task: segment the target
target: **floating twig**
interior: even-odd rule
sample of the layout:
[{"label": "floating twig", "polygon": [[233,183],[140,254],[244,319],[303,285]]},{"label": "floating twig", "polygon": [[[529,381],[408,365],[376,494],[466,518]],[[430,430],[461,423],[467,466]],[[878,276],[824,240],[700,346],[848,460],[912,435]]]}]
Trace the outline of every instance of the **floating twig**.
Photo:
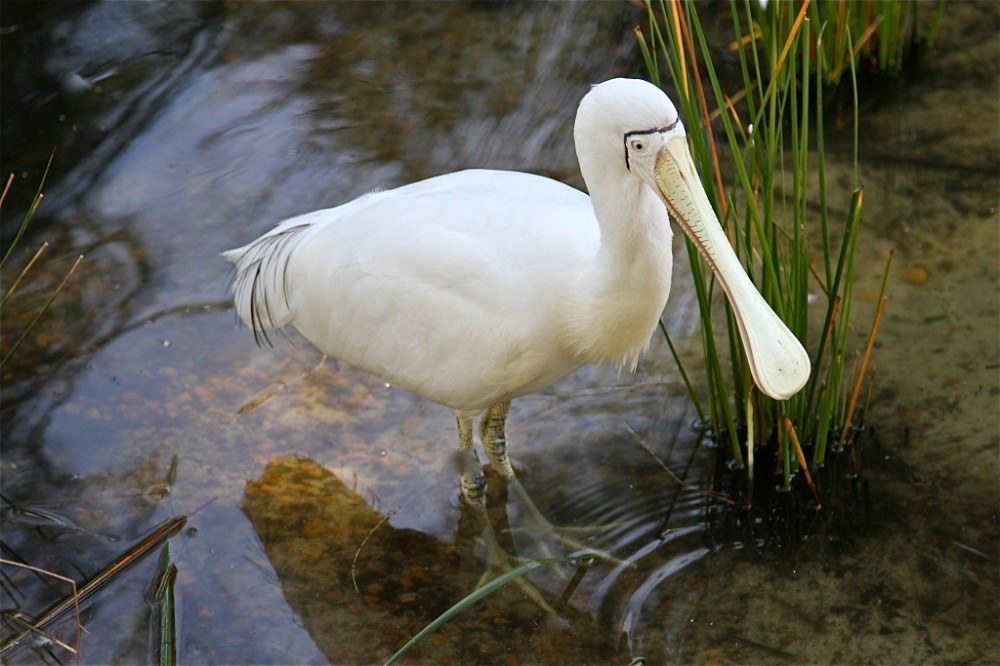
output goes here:
[{"label": "floating twig", "polygon": [[[33,622],[34,627],[43,630],[57,621],[71,608],[75,608],[78,616],[80,607],[120,575],[151,553],[163,542],[175,534],[186,524],[187,518],[183,515],[165,522],[151,534],[130,550],[106,567],[95,577],[78,589],[74,581],[74,594],[60,600],[41,613]],[[0,643],[0,655],[4,654],[31,633],[29,628]],[[13,563],[37,571],[43,571],[29,565]]]},{"label": "floating twig", "polygon": [[356,580],[356,566],[360,553],[368,541],[373,535],[376,530],[398,512],[398,509],[394,509],[381,518],[371,529],[364,538],[356,551],[352,560],[351,571],[352,582],[355,590],[360,594],[360,590]]},{"label": "floating twig", "polygon": [[[73,590],[71,598],[75,612],[76,640],[75,648],[70,646],[47,633],[42,626],[42,621],[29,622],[18,613],[11,616],[12,620],[25,627],[25,630],[18,635],[17,640],[30,633],[38,634],[76,655],[76,663],[80,664],[80,650],[82,626],[80,608],[80,597],[76,582],[72,579],[50,571],[21,562],[0,558],[0,563],[19,567],[61,580],[70,584]],[[8,647],[6,642],[0,649],[0,655]]]}]

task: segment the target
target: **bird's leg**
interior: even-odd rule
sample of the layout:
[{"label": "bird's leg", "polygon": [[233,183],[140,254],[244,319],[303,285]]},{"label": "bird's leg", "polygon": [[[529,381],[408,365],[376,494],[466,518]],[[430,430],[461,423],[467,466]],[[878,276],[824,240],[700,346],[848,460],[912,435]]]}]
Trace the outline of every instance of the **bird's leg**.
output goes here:
[{"label": "bird's leg", "polygon": [[485,506],[485,500],[486,478],[482,471],[481,466],[473,445],[473,438],[472,419],[458,417],[457,421],[459,437],[459,458],[461,491],[464,499],[474,506]]},{"label": "bird's leg", "polygon": [[[488,570],[483,575],[477,586],[483,585],[490,579],[489,570],[496,567],[503,571],[511,571],[511,561],[516,558],[501,545],[493,528],[488,515],[485,501],[486,481],[473,445],[472,418],[457,418],[459,437],[460,473],[462,493],[465,500],[481,522],[487,554]],[[545,612],[555,617],[559,616],[531,583],[519,577],[514,583]],[[512,476],[513,472],[504,452],[504,459]],[[499,427],[503,432],[503,420]],[[505,419],[507,409],[503,411]],[[495,459],[490,455],[491,462]],[[495,470],[497,464],[493,462]]]},{"label": "bird's leg", "polygon": [[529,495],[517,478],[509,459],[505,425],[510,405],[510,401],[491,404],[480,421],[480,433],[484,449],[495,473],[503,478],[508,488],[513,490],[517,497],[522,510],[538,532],[550,535],[556,540],[573,549],[589,551],[610,559],[614,559],[606,553],[588,546],[567,536],[567,532],[594,533],[595,528],[557,528],[550,523],[537,508]]},{"label": "bird's leg", "polygon": [[[575,551],[587,551],[609,561],[619,561],[609,554],[590,547],[566,536],[545,519],[517,478],[509,459],[505,425],[509,410],[510,401],[493,404],[487,409],[480,422],[480,433],[483,445],[495,473],[502,478],[508,490],[513,489],[518,498],[518,503],[536,534],[550,537]],[[509,549],[504,547],[490,519],[485,501],[474,502],[470,501],[471,508],[485,521],[483,530],[490,567],[505,571],[511,571],[512,562],[518,559],[511,540]],[[553,617],[561,617],[543,597],[540,591],[532,583],[519,576],[514,582],[523,593],[544,611]],[[460,449],[471,448],[471,431],[467,422],[459,421]],[[536,540],[536,546],[542,549],[544,556],[552,556],[543,540]],[[467,478],[463,475],[463,493],[469,498]],[[480,581],[480,585],[485,584],[490,576],[488,571]],[[485,482],[479,492],[485,491]],[[506,507],[503,512],[506,519]]]},{"label": "bird's leg", "polygon": [[509,411],[510,401],[492,404],[486,411],[480,422],[480,434],[483,446],[494,472],[504,479],[505,484],[516,493],[531,521],[544,532],[555,532],[551,524],[544,518],[517,479],[509,459],[505,424]]},{"label": "bird's leg", "polygon": [[516,477],[509,459],[505,425],[509,411],[510,401],[492,404],[486,411],[480,422],[480,434],[483,446],[489,459],[494,472],[507,482]]}]

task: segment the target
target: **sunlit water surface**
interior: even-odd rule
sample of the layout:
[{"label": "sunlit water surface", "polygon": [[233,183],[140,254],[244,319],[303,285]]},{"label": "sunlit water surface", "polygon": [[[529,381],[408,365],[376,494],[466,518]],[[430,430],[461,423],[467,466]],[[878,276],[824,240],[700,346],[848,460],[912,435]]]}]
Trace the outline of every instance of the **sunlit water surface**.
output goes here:
[{"label": "sunlit water surface", "polygon": [[[457,441],[451,413],[333,361],[313,372],[320,356],[297,336],[260,350],[230,310],[222,251],[250,240],[284,217],[348,200],[364,192],[466,167],[516,168],[544,173],[581,187],[570,137],[576,103],[593,81],[643,73],[631,32],[644,14],[629,4],[98,3],[4,17],[4,170],[19,175],[4,220],[4,244],[53,144],[58,147],[40,218],[24,245],[52,244],[34,283],[12,307],[20,314],[41,302],[79,252],[87,259],[51,312],[3,372],[3,556],[81,580],[94,576],[170,515],[190,516],[173,540],[178,661],[190,663],[370,663],[383,661],[428,622],[473,589],[488,565],[479,522],[461,507],[451,455]],[[720,477],[715,452],[695,432],[696,416],[663,341],[656,337],[635,375],[593,367],[514,405],[509,432],[515,464],[540,509],[558,526],[604,525],[577,538],[618,558],[581,569],[569,564],[537,570],[527,578],[557,614],[547,613],[514,584],[467,610],[410,654],[419,663],[626,663],[641,655],[651,663],[1000,662],[998,481],[998,81],[998,6],[978,2],[949,7],[938,45],[894,94],[865,111],[861,131],[866,214],[858,256],[858,345],[869,325],[886,252],[896,250],[888,311],[876,349],[877,379],[858,482],[831,470],[828,512],[781,530],[756,529],[706,490]],[[83,663],[142,663],[157,659],[160,614],[153,590],[159,565],[154,554],[83,606]],[[68,591],[65,585],[11,566],[3,568],[3,608],[33,615]],[[696,310],[681,251],[665,320],[689,365],[697,367]],[[539,556],[519,504],[492,483],[492,521],[516,528],[506,546]],[[30,638],[3,657],[12,663],[73,662],[67,650]],[[830,141],[834,186],[850,186],[849,135]],[[239,408],[279,384],[285,389],[240,416]],[[53,633],[72,644],[74,620],[69,614]],[[5,309],[5,339],[25,319]],[[179,462],[171,492],[164,489],[172,458]]]}]

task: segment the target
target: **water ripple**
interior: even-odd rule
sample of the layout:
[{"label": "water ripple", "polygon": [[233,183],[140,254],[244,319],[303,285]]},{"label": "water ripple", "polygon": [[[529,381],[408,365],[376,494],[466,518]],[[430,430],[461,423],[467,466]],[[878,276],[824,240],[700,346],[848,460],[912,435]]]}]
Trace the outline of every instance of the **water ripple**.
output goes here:
[{"label": "water ripple", "polygon": [[677,556],[667,562],[652,572],[629,598],[619,628],[620,635],[626,635],[631,651],[633,629],[639,624],[641,609],[649,595],[664,581],[674,574],[700,559],[710,552],[709,548],[702,547],[694,551]]}]

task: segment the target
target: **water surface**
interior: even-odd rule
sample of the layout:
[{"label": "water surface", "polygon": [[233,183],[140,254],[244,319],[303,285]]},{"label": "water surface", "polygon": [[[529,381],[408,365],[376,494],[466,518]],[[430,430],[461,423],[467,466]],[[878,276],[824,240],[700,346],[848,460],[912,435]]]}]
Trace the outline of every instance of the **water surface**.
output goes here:
[{"label": "water surface", "polygon": [[[456,439],[451,413],[333,361],[313,373],[320,356],[299,338],[260,350],[230,310],[222,250],[245,243],[285,217],[348,200],[364,192],[466,167],[518,168],[547,174],[581,187],[570,138],[575,105],[593,81],[643,73],[631,32],[643,13],[629,4],[147,3],[94,2],[52,16],[6,16],[4,83],[4,169],[18,175],[3,239],[55,144],[57,152],[40,219],[25,244],[52,243],[36,284],[15,305],[20,314],[39,302],[80,252],[86,261],[43,325],[3,372],[3,496],[5,556],[80,579],[91,576],[170,514],[190,514],[186,529],[174,539],[179,661],[215,663],[374,663],[384,659],[447,606],[471,591],[486,568],[477,521],[461,510],[450,455]],[[998,8],[986,2],[950,6],[938,45],[894,94],[865,110],[861,130],[866,217],[858,257],[858,342],[864,339],[887,250],[896,249],[889,308],[876,353],[877,381],[859,482],[831,501],[843,511],[810,526],[805,540],[756,542],[719,521],[720,501],[675,483],[643,446],[693,486],[710,486],[715,456],[692,428],[695,416],[662,339],[655,339],[635,376],[592,368],[514,406],[509,435],[523,482],[549,520],[562,525],[613,525],[585,540],[630,564],[597,564],[572,588],[573,567],[536,571],[530,579],[561,617],[552,617],[513,585],[463,614],[412,654],[419,663],[624,663],[643,655],[652,663],[991,662],[1000,661],[998,437],[1000,282],[998,278]],[[84,663],[153,661],[159,616],[149,594],[157,562],[150,557],[84,608]],[[691,363],[697,357],[695,309],[681,251],[665,321]],[[66,591],[6,567],[3,606],[33,614]],[[35,641],[11,653],[10,662],[73,661],[65,650]],[[845,191],[851,181],[848,136],[833,138],[831,173]],[[245,415],[238,408],[275,382],[287,388]],[[524,524],[518,503],[493,518]],[[170,496],[162,488],[175,455],[178,475]],[[21,317],[5,314],[4,339]],[[515,545],[529,553],[533,544],[515,532]],[[71,620],[55,632],[71,641]]]}]

